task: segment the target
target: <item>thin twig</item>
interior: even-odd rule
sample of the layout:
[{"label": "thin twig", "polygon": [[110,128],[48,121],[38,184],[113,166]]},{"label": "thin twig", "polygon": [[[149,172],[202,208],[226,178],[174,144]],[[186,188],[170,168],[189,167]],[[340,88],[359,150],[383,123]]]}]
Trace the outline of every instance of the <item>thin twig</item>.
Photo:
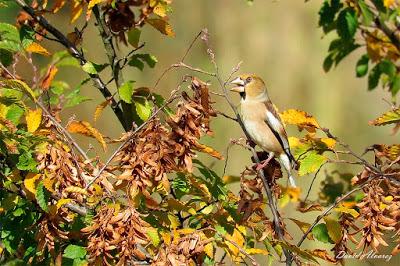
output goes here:
[{"label": "thin twig", "polygon": [[[219,73],[219,69],[217,64],[215,60],[215,55],[209,43],[208,29],[204,29],[203,32],[202,39],[208,47],[207,51],[209,55],[215,70],[216,78],[225,97],[236,117],[237,121],[245,134],[248,140],[252,140],[251,139],[246,130],[239,114],[233,102],[229,96],[226,86],[230,80],[223,81]],[[276,203],[272,194],[272,191],[268,184],[266,177],[265,177],[263,169],[259,169],[258,174],[262,179],[263,183],[271,209],[275,231],[277,232],[278,238],[282,241],[284,241],[283,230],[280,224],[280,217]],[[286,264],[291,266],[292,257],[292,253],[287,248],[282,248],[286,258]],[[260,163],[258,156],[254,148],[251,146],[251,152],[254,159],[256,163]],[[240,62],[237,67],[232,70],[232,72],[237,72],[240,65]],[[234,74],[230,74],[229,77],[230,77]]]},{"label": "thin twig", "polygon": [[[63,46],[67,48],[70,54],[74,57],[79,60],[80,65],[82,66],[88,63],[81,51],[79,51],[76,47],[65,35],[52,25],[41,15],[36,14],[35,10],[31,7],[23,0],[15,0],[16,3],[35,20],[44,28],[56,38]],[[124,118],[123,113],[118,104],[112,96],[112,94],[98,74],[88,74],[94,83],[94,84],[106,99],[111,97],[111,107],[117,117],[122,125],[124,126],[125,130],[129,130],[131,128],[126,126]]]},{"label": "thin twig", "polygon": [[326,163],[326,162],[322,164],[318,169],[314,175],[314,176],[311,183],[309,188],[307,192],[307,194],[304,200],[304,202],[306,202],[308,198],[314,183],[314,182],[316,179],[319,173],[322,168]]}]

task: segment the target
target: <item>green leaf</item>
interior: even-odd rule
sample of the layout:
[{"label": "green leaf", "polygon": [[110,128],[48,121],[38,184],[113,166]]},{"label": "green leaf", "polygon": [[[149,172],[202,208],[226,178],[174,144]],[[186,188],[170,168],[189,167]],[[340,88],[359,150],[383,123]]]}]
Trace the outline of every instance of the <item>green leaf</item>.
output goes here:
[{"label": "green leaf", "polygon": [[20,30],[19,34],[20,36],[20,40],[24,49],[25,49],[31,44],[34,42],[34,37],[35,33],[31,27],[26,25],[23,25]]},{"label": "green leaf", "polygon": [[394,77],[397,71],[397,69],[394,63],[388,60],[384,60],[379,63],[379,65],[380,71],[388,76],[391,81]]},{"label": "green leaf", "polygon": [[392,96],[395,96],[397,94],[400,89],[400,75],[396,75],[393,79],[390,90],[391,90]]},{"label": "green leaf", "polygon": [[84,247],[76,245],[71,244],[69,245],[68,245],[64,251],[63,256],[65,258],[74,259],[84,259],[87,253],[86,249]]},{"label": "green leaf", "polygon": [[63,51],[59,51],[53,54],[52,60],[57,67],[68,66],[76,67],[80,68],[80,64],[78,60],[79,59],[74,58],[67,50],[61,50]]},{"label": "green leaf", "polygon": [[301,176],[314,172],[315,172],[328,160],[325,156],[318,154],[314,152],[309,152],[311,153],[307,153],[305,157],[300,160],[300,167],[298,173]]},{"label": "green leaf", "polygon": [[36,189],[36,199],[39,206],[46,212],[48,212],[48,203],[49,195],[43,184],[43,181],[41,181],[38,185]]},{"label": "green leaf", "polygon": [[312,233],[315,238],[319,241],[325,243],[333,243],[329,236],[328,231],[326,224],[320,223],[322,224],[319,224],[312,229]]},{"label": "green leaf", "polygon": [[134,102],[136,109],[136,111],[141,120],[146,121],[150,116],[152,112],[152,106],[148,100],[144,99],[138,99]]},{"label": "green leaf", "polygon": [[128,81],[124,83],[118,90],[119,95],[121,100],[127,103],[131,104],[132,102],[132,96],[134,89],[133,84],[136,82],[134,81]]},{"label": "green leaf", "polygon": [[24,171],[37,172],[36,165],[37,167],[37,163],[32,156],[32,154],[28,152],[25,152],[21,154],[18,159],[18,163],[16,165],[17,169]]},{"label": "green leaf", "polygon": [[356,76],[358,77],[362,77],[366,75],[368,71],[368,68],[369,58],[367,54],[364,54],[358,61],[356,65]]},{"label": "green leaf", "polygon": [[72,107],[77,105],[83,102],[85,102],[91,100],[91,98],[84,96],[80,94],[80,87],[79,87],[73,91],[66,96],[67,101],[65,107]]},{"label": "green leaf", "polygon": [[69,88],[69,84],[63,81],[53,81],[50,88],[50,91],[55,94],[59,96],[63,94],[65,90],[67,90]]},{"label": "green leaf", "polygon": [[20,120],[20,119],[24,113],[24,109],[19,106],[15,104],[11,105],[7,112],[6,117],[6,119],[10,120],[14,125],[18,125]]},{"label": "green leaf", "polygon": [[342,8],[343,4],[338,0],[325,0],[320,10],[319,11],[319,26],[323,28],[324,33],[328,33],[329,31],[333,30],[334,26],[335,17],[338,11]]},{"label": "green leaf", "polygon": [[354,10],[350,8],[346,8],[339,13],[337,21],[337,32],[340,37],[345,40],[352,40],[356,32],[358,25],[357,15],[356,14]]},{"label": "green leaf", "polygon": [[0,61],[3,65],[7,67],[8,66],[12,64],[13,60],[13,56],[12,52],[9,51],[4,49],[0,49]]},{"label": "green leaf", "polygon": [[137,48],[140,40],[141,31],[138,29],[136,28],[134,28],[128,32],[128,41],[133,47]]},{"label": "green leaf", "polygon": [[368,78],[368,90],[372,90],[376,88],[378,86],[380,77],[382,73],[380,68],[379,65],[380,64],[378,64],[374,66],[374,67],[370,72]]},{"label": "green leaf", "polygon": [[129,65],[137,68],[142,71],[144,68],[144,61],[149,67],[153,68],[156,64],[158,61],[156,57],[152,55],[148,54],[134,54],[130,59],[129,63],[128,63]]},{"label": "green leaf", "polygon": [[158,247],[161,241],[159,236],[158,231],[156,228],[147,228],[146,233],[146,234],[149,238],[154,246],[157,247]]},{"label": "green leaf", "polygon": [[88,62],[85,63],[82,67],[82,69],[86,72],[90,74],[97,74],[97,71],[94,64],[93,63],[88,61]]},{"label": "green leaf", "polygon": [[332,53],[330,53],[324,60],[323,64],[323,68],[325,72],[329,72],[329,71],[331,68],[334,62],[333,58],[334,54]]},{"label": "green leaf", "polygon": [[179,199],[190,191],[190,186],[184,174],[180,173],[178,173],[176,177],[173,180],[171,184],[173,189],[175,190],[175,193],[177,197],[177,199]]},{"label": "green leaf", "polygon": [[20,37],[18,29],[14,26],[10,24],[6,23],[0,23],[0,40],[8,40],[17,43],[19,43],[20,39]]},{"label": "green leaf", "polygon": [[373,14],[369,8],[366,4],[364,0],[358,0],[357,2],[360,8],[363,18],[363,23],[365,26],[369,26],[374,18],[374,16]]}]

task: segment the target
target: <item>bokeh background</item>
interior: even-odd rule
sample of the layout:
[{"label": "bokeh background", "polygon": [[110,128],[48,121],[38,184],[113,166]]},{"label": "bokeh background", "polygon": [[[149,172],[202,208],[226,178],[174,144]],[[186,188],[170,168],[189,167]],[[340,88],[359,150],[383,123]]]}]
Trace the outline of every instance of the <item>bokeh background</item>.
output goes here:
[{"label": "bokeh background", "polygon": [[[142,72],[136,69],[126,69],[125,79],[136,80],[136,86],[152,87],[157,79],[168,66],[179,61],[190,43],[201,29],[207,28],[221,73],[225,77],[239,61],[243,61],[240,72],[251,72],[263,77],[267,84],[270,96],[279,109],[297,108],[314,115],[321,125],[328,128],[344,142],[349,143],[356,152],[362,153],[366,147],[376,143],[393,143],[398,140],[398,136],[392,136],[388,127],[371,127],[367,123],[390,107],[383,99],[390,100],[390,94],[380,89],[367,92],[367,79],[359,79],[355,77],[355,62],[361,51],[357,51],[344,60],[337,68],[325,73],[322,67],[322,63],[333,35],[324,37],[318,26],[318,10],[322,1],[283,0],[277,1],[255,0],[251,6],[244,0],[203,0],[199,1],[175,0],[172,6],[171,23],[176,33],[174,38],[162,36],[159,32],[148,26],[144,26],[141,38],[146,44],[142,51],[154,54],[159,62],[154,69],[147,68]],[[224,153],[231,139],[243,136],[239,126],[224,118],[218,118],[213,121],[214,137],[206,137],[203,142],[212,146]],[[104,100],[99,92],[89,83],[82,88],[82,93],[93,99],[77,108],[64,111],[63,116],[66,120],[73,116],[81,120],[93,121],[93,115],[96,105]],[[94,26],[90,25],[85,32],[83,46],[86,50],[86,58],[99,64],[107,62],[101,41]],[[246,165],[250,165],[249,153],[238,147],[233,147],[229,154],[227,174],[238,175]],[[123,131],[109,107],[95,125],[102,133],[112,138],[118,137]],[[186,61],[190,65],[213,71],[203,43],[199,42],[193,48]],[[187,70],[172,71],[165,77],[157,88],[157,92],[167,96],[175,87]],[[71,68],[61,70],[57,77],[77,86],[86,76],[80,71]],[[65,32],[72,32],[73,28],[69,23],[69,9],[50,17],[50,21]],[[380,260],[346,260],[346,265],[400,265],[400,259],[398,255],[387,262]],[[282,210],[283,216],[296,218],[303,215],[302,219],[311,220],[317,213],[304,214],[297,213],[289,206]],[[222,174],[224,161],[217,162],[205,156],[199,155],[218,172]],[[13,22],[17,12],[12,12],[0,9],[1,21]],[[215,108],[228,114],[232,114],[227,104],[216,97]],[[313,176],[307,176],[297,179],[303,191],[307,190]],[[315,198],[320,188],[319,182],[325,177],[323,172],[317,180],[311,195],[311,199]],[[357,168],[346,168],[341,165],[326,168],[328,172],[333,169],[356,172]],[[95,141],[77,137],[82,145],[88,149],[90,143],[97,147]],[[322,243],[306,241],[303,248],[320,248]],[[51,51],[60,50],[60,45],[48,42],[43,44]],[[32,73],[21,61],[20,69],[28,79]],[[293,235],[296,240],[300,237],[300,231],[293,225],[289,223],[289,231],[299,233]],[[213,83],[212,90],[219,91],[216,81],[206,76],[198,76]],[[296,136],[300,133],[294,128],[288,128],[289,136]],[[103,75],[105,80],[109,80],[110,72],[104,71]],[[104,158],[113,151],[112,146],[107,153],[99,153]],[[121,56],[130,50],[125,47],[121,47]],[[236,103],[240,102],[237,95],[232,95]],[[389,250],[381,252],[389,254]]]}]

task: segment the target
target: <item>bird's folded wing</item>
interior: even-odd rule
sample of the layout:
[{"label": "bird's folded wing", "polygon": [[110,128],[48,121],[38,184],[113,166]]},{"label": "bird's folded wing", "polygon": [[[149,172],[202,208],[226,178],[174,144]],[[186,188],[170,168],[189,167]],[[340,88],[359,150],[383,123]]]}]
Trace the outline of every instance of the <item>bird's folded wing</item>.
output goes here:
[{"label": "bird's folded wing", "polygon": [[271,101],[266,101],[265,103],[267,111],[265,119],[265,121],[274,134],[277,138],[285,152],[285,153],[289,153],[288,156],[291,157],[289,144],[286,131],[285,130],[282,122],[279,115]]}]

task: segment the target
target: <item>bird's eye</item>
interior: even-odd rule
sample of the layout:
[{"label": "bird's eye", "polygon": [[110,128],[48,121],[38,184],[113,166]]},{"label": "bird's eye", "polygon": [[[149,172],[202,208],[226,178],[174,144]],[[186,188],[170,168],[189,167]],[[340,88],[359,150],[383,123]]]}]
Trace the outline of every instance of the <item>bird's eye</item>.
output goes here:
[{"label": "bird's eye", "polygon": [[246,83],[248,83],[252,81],[252,78],[251,77],[247,77],[246,79]]}]

